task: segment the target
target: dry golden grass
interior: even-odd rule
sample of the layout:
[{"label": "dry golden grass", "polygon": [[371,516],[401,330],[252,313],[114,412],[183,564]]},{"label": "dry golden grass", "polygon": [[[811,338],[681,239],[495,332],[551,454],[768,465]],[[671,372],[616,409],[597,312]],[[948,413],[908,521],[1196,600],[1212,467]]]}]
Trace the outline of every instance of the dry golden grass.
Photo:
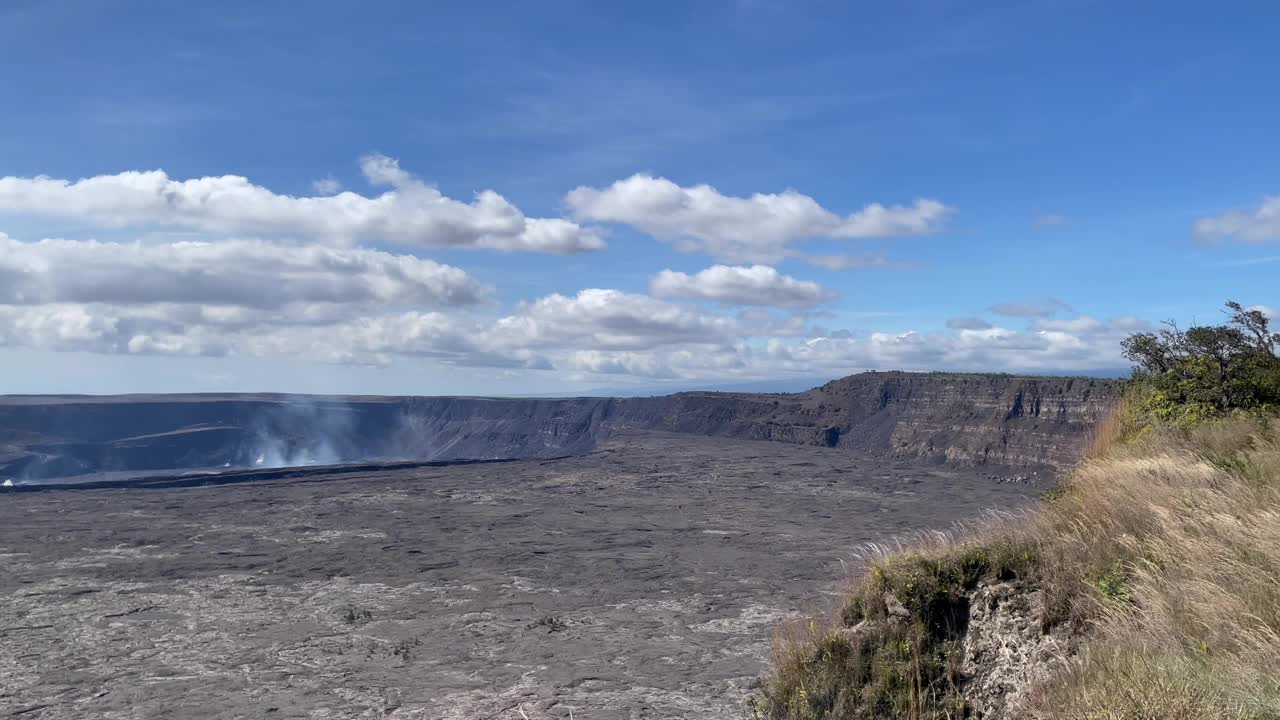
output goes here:
[{"label": "dry golden grass", "polygon": [[1134,402],[1130,394],[1123,394],[1110,412],[1095,428],[1090,446],[1086,454],[1087,458],[1097,458],[1104,457],[1133,433]]},{"label": "dry golden grass", "polygon": [[1107,459],[1087,462],[1073,477],[1066,512],[1078,518],[1070,542],[1079,547],[1089,536],[1104,538],[1124,565],[1123,602],[1095,602],[1087,651],[1037,699],[1043,717],[1089,718],[1280,718],[1280,436],[1257,420],[1236,418],[1206,424],[1181,441],[1162,439]]},{"label": "dry golden grass", "polygon": [[[1230,418],[1204,424],[1189,433],[1155,429],[1127,439],[1122,408],[1114,422],[1103,426],[1089,456],[1054,497],[1032,513],[1001,518],[970,531],[932,537],[910,548],[877,548],[870,558],[870,571],[852,593],[842,622],[780,639],[772,676],[758,704],[758,715],[776,720],[882,717],[925,718],[960,717],[955,673],[956,637],[945,630],[947,607],[962,601],[981,579],[1013,578],[1044,591],[1047,625],[1070,629],[1081,637],[1080,653],[1065,660],[1050,682],[1032,694],[1028,711],[1033,717],[1090,720],[1162,718],[1280,718],[1280,428],[1257,418]],[[852,644],[839,626],[886,617],[885,592],[893,593],[913,613],[911,627],[857,634]]]}]

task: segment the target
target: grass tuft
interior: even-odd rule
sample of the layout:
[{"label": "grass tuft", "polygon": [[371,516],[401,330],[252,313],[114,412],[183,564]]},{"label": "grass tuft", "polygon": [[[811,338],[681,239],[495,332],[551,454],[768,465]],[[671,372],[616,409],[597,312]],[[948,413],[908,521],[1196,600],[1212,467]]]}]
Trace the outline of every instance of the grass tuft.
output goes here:
[{"label": "grass tuft", "polygon": [[1228,417],[1185,428],[1152,427],[1139,434],[1128,431],[1124,405],[1113,422],[1103,427],[1088,458],[1036,512],[998,518],[966,532],[930,536],[908,548],[873,548],[865,559],[867,570],[834,622],[779,634],[772,673],[754,704],[756,716],[770,720],[819,720],[827,718],[956,718],[965,716],[964,680],[958,670],[971,593],[980,583],[1011,580],[1043,593],[1045,630],[1066,631],[1079,639],[1080,652],[1064,660],[1044,685],[1027,694],[1025,713],[1033,717],[1094,719],[1149,718],[1280,718],[1280,549],[1280,427],[1260,417]]}]

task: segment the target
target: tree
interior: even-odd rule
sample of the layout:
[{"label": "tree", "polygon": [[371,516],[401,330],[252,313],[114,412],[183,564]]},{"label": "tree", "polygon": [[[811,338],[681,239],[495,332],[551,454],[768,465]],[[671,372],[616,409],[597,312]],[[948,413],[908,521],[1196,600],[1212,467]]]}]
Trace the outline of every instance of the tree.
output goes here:
[{"label": "tree", "polygon": [[1201,413],[1215,414],[1238,409],[1280,409],[1280,359],[1277,355],[1280,333],[1272,332],[1269,318],[1260,310],[1246,308],[1230,300],[1226,304],[1229,320],[1221,325],[1191,327],[1184,331],[1170,320],[1161,331],[1132,334],[1121,343],[1125,357],[1136,363],[1135,380],[1155,391],[1158,402],[1173,405],[1184,405]]}]

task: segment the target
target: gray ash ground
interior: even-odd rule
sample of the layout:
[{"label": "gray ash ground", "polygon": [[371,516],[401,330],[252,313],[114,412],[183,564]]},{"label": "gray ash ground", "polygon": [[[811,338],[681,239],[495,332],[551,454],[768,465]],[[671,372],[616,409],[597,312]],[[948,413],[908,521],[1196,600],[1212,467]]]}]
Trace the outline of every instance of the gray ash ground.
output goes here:
[{"label": "gray ash ground", "polygon": [[771,631],[790,615],[825,606],[848,573],[844,566],[860,545],[977,516],[986,508],[1017,508],[1044,489],[1043,484],[1001,482],[993,471],[888,463],[826,448],[649,433],[616,437],[591,455],[561,460],[344,473],[204,488],[90,490],[0,495],[0,716],[34,720],[64,718],[479,718],[581,719],[742,717],[751,686],[765,668]]}]

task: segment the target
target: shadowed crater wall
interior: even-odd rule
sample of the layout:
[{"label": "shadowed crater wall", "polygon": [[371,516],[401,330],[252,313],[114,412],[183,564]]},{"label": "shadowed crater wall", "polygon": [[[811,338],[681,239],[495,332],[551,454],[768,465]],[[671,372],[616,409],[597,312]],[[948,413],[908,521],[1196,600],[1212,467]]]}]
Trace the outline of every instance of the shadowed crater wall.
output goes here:
[{"label": "shadowed crater wall", "polygon": [[638,429],[841,448],[874,455],[970,465],[986,464],[1057,469],[1076,461],[1097,422],[1113,404],[1120,385],[1110,380],[975,374],[874,372],[850,376],[798,394],[688,392],[659,397],[522,399],[512,398],[243,395],[65,396],[9,396],[0,398],[0,477],[22,482],[102,473],[315,465],[390,460],[542,458],[588,453],[615,430]]}]

